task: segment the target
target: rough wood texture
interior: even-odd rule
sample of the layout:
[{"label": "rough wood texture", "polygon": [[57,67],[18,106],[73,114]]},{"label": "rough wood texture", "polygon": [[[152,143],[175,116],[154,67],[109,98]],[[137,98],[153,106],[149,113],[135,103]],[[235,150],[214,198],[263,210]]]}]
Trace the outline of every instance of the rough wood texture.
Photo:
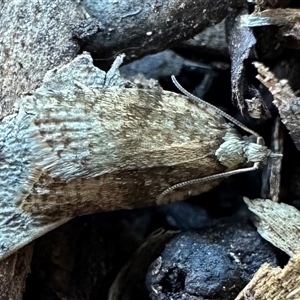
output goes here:
[{"label": "rough wood texture", "polygon": [[300,299],[300,275],[299,271],[300,267],[300,251],[294,257],[290,259],[289,263],[282,269],[279,267],[273,268],[268,264],[263,264],[257,272],[253,278],[248,284],[234,300],[268,300],[273,299],[284,300],[282,299],[296,300]]},{"label": "rough wood texture", "polygon": [[0,116],[4,116],[11,113],[14,101],[23,93],[30,92],[34,90],[38,87],[47,71],[63,63],[67,63],[74,58],[79,50],[79,46],[77,42],[72,39],[71,28],[73,23],[85,18],[76,1],[61,1],[57,0],[51,1],[42,0],[42,1],[31,0],[11,1],[3,0],[0,4],[0,90]]},{"label": "rough wood texture", "polygon": [[278,156],[272,158],[264,169],[262,177],[262,182],[261,197],[265,199],[266,198],[273,200],[271,201],[279,202],[281,177],[281,172],[283,153],[284,138],[283,125],[281,122],[279,117],[276,117],[273,128],[271,144],[270,148],[271,148],[272,152],[277,154]]},{"label": "rough wood texture", "polygon": [[299,151],[300,148],[300,131],[299,108],[300,98],[297,93],[293,91],[287,79],[279,79],[266,67],[261,63],[255,62],[254,64],[258,72],[257,79],[261,81],[270,91],[273,95],[274,99],[273,103],[277,106],[281,119],[283,123],[287,128],[294,142]]},{"label": "rough wood texture", "polygon": [[300,249],[300,212],[294,207],[283,203],[279,203],[266,199],[260,199],[250,200],[245,197],[244,200],[248,206],[248,207],[257,217],[255,224],[260,235],[272,244],[288,254],[288,255],[293,256],[298,249]]}]

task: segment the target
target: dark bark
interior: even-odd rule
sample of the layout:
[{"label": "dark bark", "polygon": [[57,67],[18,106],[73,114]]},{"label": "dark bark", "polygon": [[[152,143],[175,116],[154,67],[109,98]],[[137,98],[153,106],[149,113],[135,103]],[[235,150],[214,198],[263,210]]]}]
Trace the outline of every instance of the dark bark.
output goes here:
[{"label": "dark bark", "polygon": [[255,45],[256,41],[251,28],[243,27],[241,25],[241,19],[243,15],[247,15],[247,9],[244,8],[233,12],[229,14],[226,20],[226,28],[228,39],[228,44],[231,60],[231,75],[232,97],[233,103],[238,106],[238,107],[243,115],[245,112],[245,95],[248,90],[248,85],[245,73],[246,73],[246,61],[249,57],[251,51]]},{"label": "dark bark", "polygon": [[107,59],[108,66],[113,59],[115,54],[122,52],[126,54],[126,59],[129,61],[148,54],[157,52],[175,45],[181,41],[191,38],[201,31],[205,28],[222,21],[227,13],[227,1],[223,0],[202,0],[196,1],[190,0],[184,1],[178,0],[158,1],[148,0],[144,1],[136,0],[121,0],[116,2],[107,0],[103,1],[95,0],[83,0],[83,5],[92,18],[95,18],[100,21],[103,27],[100,32],[93,36],[82,41],[82,49],[90,52],[96,58],[101,60]]}]

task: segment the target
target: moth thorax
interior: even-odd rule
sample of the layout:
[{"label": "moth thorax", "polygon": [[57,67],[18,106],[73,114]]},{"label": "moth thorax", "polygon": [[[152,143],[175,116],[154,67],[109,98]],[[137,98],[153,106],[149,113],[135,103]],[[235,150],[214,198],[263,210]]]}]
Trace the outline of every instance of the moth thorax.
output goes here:
[{"label": "moth thorax", "polygon": [[237,133],[232,130],[228,131],[223,139],[224,141],[220,146],[215,153],[216,156],[220,163],[229,168],[234,168],[242,164],[246,161],[246,158],[244,153],[244,149],[247,144],[247,142],[242,139]]},{"label": "moth thorax", "polygon": [[254,162],[252,163],[259,162],[266,162],[266,161],[270,156],[272,152],[265,146],[254,143],[247,143],[247,144],[244,149],[245,156],[247,160],[247,162]]}]

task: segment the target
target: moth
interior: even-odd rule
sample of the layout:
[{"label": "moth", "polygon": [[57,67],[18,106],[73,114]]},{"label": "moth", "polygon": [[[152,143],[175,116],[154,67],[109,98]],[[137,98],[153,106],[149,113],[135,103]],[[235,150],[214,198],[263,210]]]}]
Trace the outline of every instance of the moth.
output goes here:
[{"label": "moth", "polygon": [[[14,114],[4,118],[0,124],[0,259],[4,258],[38,237],[66,222],[76,216],[110,210],[135,208],[181,200],[189,196],[202,193],[216,185],[221,177],[255,169],[272,154],[262,143],[262,138],[249,129],[245,129],[256,136],[258,143],[242,138],[232,126],[224,120],[223,115],[244,129],[243,125],[222,112],[200,101],[183,90],[189,97],[155,88],[126,88],[126,83],[120,76],[118,69],[124,57],[119,56],[106,74],[93,65],[92,58],[87,54],[82,54],[66,65],[48,72],[41,87],[32,94],[21,97],[16,104]],[[253,167],[237,170],[245,161],[254,163]],[[175,84],[180,88],[179,84],[174,80]]]}]

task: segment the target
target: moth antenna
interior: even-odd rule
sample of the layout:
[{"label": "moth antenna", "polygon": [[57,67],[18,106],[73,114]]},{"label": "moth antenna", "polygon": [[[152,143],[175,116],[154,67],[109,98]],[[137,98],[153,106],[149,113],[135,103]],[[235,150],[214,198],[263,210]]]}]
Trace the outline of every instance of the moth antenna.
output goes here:
[{"label": "moth antenna", "polygon": [[175,189],[190,185],[197,184],[205,182],[212,180],[218,179],[246,172],[257,170],[259,167],[259,162],[256,162],[252,167],[244,168],[239,169],[222,173],[217,174],[201,178],[194,179],[186,181],[181,182],[170,187],[165,190],[157,197],[157,201],[156,202],[158,205],[163,203],[162,202],[163,197],[170,193]]},{"label": "moth antenna", "polygon": [[[220,109],[209,103],[195,96],[183,88],[179,83],[174,75],[172,75],[171,78],[175,86],[194,103],[196,104],[200,103],[212,109],[225,118],[245,131],[257,137],[257,144],[264,145],[264,140],[259,134],[247,127],[243,124],[237,120]],[[212,180],[223,178],[242,173],[256,170],[259,168],[260,162],[255,162],[253,166],[251,167],[239,169],[222,173],[209,176],[202,178],[194,179],[187,181],[181,182],[170,187],[162,192],[157,198],[157,204],[161,204],[163,197],[170,193],[175,189],[190,185],[197,184],[205,182]]]},{"label": "moth antenna", "polygon": [[175,86],[185,95],[191,100],[195,103],[200,103],[206,106],[211,108],[228,120],[241,128],[245,131],[257,137],[257,143],[260,144],[264,144],[263,139],[259,134],[247,127],[243,124],[234,118],[215,106],[195,96],[183,88],[179,83],[174,75],[172,75],[171,78]]}]

